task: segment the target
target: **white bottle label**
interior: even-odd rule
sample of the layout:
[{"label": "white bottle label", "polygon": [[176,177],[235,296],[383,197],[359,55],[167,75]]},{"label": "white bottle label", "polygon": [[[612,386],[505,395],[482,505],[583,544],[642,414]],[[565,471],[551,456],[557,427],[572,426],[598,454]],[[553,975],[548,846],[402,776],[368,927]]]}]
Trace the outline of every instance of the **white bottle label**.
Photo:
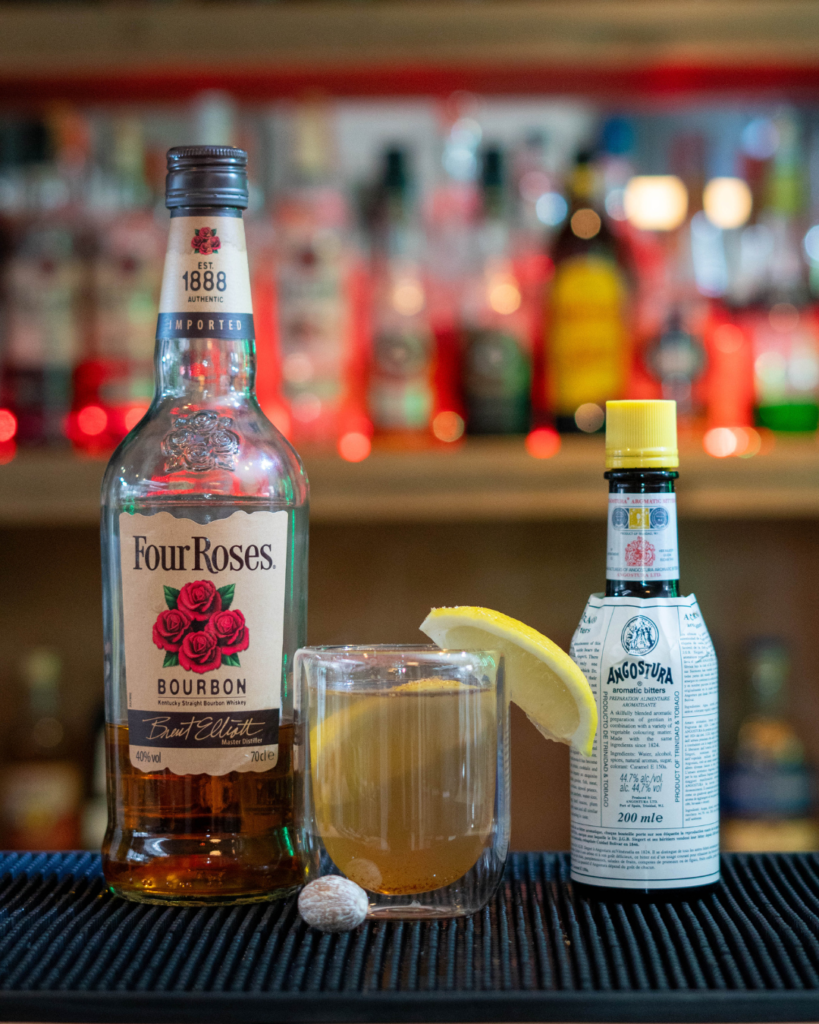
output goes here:
[{"label": "white bottle label", "polygon": [[608,508],[607,579],[630,581],[659,581],[680,579],[677,535],[676,495],[672,494],[610,494]]},{"label": "white bottle label", "polygon": [[234,771],[266,771],[277,763],[282,659],[288,519],[285,511],[238,512],[205,525],[164,512],[151,515],[121,513],[119,518],[124,622],[124,640],[130,763],[146,773],[168,769],[175,774],[224,774]]},{"label": "white bottle label", "polygon": [[252,306],[244,225],[241,217],[213,216],[171,218],[159,310],[157,337],[163,339],[202,337],[225,339],[254,339]]},{"label": "white bottle label", "polygon": [[571,655],[588,679],[598,705],[599,723],[592,756],[587,758],[573,750],[571,754],[572,848],[571,872],[573,880],[618,888],[675,888],[709,884],[719,878],[718,735],[717,661],[713,646],[694,596],[668,599],[608,598],[593,594],[572,640]]}]

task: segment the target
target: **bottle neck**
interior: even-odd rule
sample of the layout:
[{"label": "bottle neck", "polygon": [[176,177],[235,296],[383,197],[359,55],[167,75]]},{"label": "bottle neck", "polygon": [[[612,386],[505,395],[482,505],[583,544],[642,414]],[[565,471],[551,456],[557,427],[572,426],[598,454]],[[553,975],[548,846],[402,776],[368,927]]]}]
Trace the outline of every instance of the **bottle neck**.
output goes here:
[{"label": "bottle neck", "polygon": [[668,598],[679,596],[679,563],[678,556],[675,482],[677,471],[658,469],[622,469],[605,472],[609,488],[606,597]]},{"label": "bottle neck", "polygon": [[252,398],[255,381],[255,338],[246,245],[241,210],[233,207],[183,207],[172,210],[157,328],[156,363],[157,394],[161,397],[194,404],[239,404]]}]

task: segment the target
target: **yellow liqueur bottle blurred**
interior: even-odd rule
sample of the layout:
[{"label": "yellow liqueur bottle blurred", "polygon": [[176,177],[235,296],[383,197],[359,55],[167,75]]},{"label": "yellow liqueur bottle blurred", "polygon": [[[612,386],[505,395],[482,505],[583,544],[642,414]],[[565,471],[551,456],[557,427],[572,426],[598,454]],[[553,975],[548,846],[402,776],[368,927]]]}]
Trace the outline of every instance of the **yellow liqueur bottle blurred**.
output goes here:
[{"label": "yellow liqueur bottle blurred", "polygon": [[549,297],[549,308],[546,320],[546,380],[549,403],[559,430],[593,432],[603,426],[605,402],[623,397],[628,372],[629,342],[628,320],[629,288],[622,247],[611,231],[596,197],[596,174],[589,155],[580,153],[570,182],[571,204],[568,218],[556,241],[553,255],[555,270]]}]

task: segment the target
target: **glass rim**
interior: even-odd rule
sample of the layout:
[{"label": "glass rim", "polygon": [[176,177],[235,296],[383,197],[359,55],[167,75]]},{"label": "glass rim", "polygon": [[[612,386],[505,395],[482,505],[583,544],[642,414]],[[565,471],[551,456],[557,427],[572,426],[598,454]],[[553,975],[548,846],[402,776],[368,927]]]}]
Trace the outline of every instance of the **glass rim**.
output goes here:
[{"label": "glass rim", "polygon": [[369,653],[384,655],[393,653],[400,657],[413,656],[426,660],[447,660],[454,657],[490,655],[496,659],[503,657],[503,652],[498,648],[488,648],[477,650],[468,650],[460,648],[440,648],[432,644],[425,645],[411,644],[370,644],[366,645],[321,645],[300,647],[296,652],[296,656],[302,654],[319,656],[324,654],[342,656],[347,655],[353,657]]}]

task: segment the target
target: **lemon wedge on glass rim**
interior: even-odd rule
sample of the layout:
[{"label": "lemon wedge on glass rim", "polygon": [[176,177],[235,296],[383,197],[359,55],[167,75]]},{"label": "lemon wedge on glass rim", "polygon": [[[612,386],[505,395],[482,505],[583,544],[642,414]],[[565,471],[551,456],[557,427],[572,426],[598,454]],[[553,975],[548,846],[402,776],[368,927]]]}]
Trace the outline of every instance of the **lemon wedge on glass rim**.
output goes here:
[{"label": "lemon wedge on glass rim", "polygon": [[546,737],[569,745],[586,755],[590,755],[597,727],[597,707],[586,677],[569,655],[547,637],[519,621],[499,612],[475,606],[433,608],[419,628],[440,647],[452,650],[498,650],[504,654],[510,699],[519,705],[539,731]]}]

